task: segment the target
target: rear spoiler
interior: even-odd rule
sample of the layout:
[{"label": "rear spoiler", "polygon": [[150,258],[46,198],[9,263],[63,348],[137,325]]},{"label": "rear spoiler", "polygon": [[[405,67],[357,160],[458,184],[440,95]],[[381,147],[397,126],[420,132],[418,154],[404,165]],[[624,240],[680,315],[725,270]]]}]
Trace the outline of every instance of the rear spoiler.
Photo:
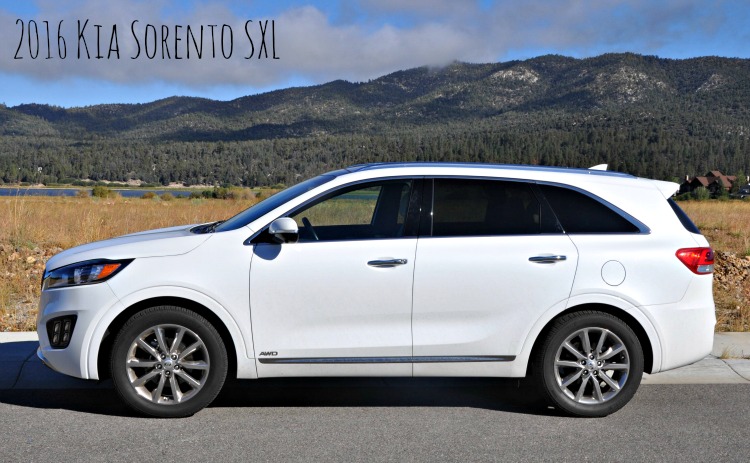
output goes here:
[{"label": "rear spoiler", "polygon": [[[679,191],[680,185],[676,183],[672,182],[663,181],[655,180],[651,180],[655,185],[659,191],[663,194],[665,198],[670,198]],[[607,171],[608,167],[608,164],[600,164],[588,168],[588,170],[603,171]]]},{"label": "rear spoiler", "polygon": [[656,180],[651,180],[659,191],[663,194],[665,198],[670,198],[679,191],[680,185],[676,183],[672,182]]}]

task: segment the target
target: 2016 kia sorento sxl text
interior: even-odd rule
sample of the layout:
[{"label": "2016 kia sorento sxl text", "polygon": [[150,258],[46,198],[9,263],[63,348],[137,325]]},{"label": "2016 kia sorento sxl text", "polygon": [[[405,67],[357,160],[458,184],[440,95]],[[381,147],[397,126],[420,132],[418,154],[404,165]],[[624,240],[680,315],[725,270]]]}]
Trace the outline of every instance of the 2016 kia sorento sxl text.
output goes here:
[{"label": "2016 kia sorento sxl text", "polygon": [[604,416],[621,408],[634,395],[644,372],[659,372],[695,362],[711,351],[715,318],[712,291],[713,254],[705,238],[671,198],[679,185],[600,170],[480,164],[403,163],[359,165],[312,178],[266,199],[226,221],[148,231],[76,247],[50,258],[45,272],[38,320],[39,356],[50,368],[85,380],[112,377],[117,392],[129,406],[145,414],[166,417],[190,416],[214,400],[227,377],[260,378],[287,376],[450,376],[531,377],[550,404],[574,416]]}]

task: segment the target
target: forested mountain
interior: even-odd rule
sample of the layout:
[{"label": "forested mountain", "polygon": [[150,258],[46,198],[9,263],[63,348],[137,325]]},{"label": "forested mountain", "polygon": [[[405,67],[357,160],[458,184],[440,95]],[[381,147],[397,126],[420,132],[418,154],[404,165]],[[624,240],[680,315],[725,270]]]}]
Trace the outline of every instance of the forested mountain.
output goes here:
[{"label": "forested mountain", "polygon": [[318,86],[286,89],[224,102],[198,98],[174,97],[145,104],[101,105],[70,109],[34,104],[0,108],[0,181],[56,182],[69,179],[140,180],[147,182],[225,183],[251,185],[290,184],[303,177],[360,162],[411,160],[440,160],[538,164],[585,167],[606,162],[612,169],[655,178],[669,179],[719,169],[726,173],[750,172],[750,60],[709,57],[675,60],[631,54],[609,54],[585,60],[549,55],[528,60],[488,64],[455,63],[441,68],[419,68],[393,73],[362,84],[337,81]]}]

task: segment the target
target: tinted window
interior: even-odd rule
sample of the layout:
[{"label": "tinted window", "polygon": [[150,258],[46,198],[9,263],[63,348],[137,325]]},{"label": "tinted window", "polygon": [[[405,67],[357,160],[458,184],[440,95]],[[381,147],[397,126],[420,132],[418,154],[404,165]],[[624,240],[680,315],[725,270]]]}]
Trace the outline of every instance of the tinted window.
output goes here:
[{"label": "tinted window", "polygon": [[675,201],[670,198],[669,197],[668,202],[685,229],[692,233],[700,234],[701,233],[698,228],[687,215],[679,206]]},{"label": "tinted window", "polygon": [[408,210],[411,181],[405,180],[392,181],[392,180],[354,186],[340,190],[317,201],[290,215],[297,223],[300,231],[300,241],[317,241],[355,239],[395,238],[403,235]]},{"label": "tinted window", "polygon": [[280,192],[260,202],[238,214],[218,226],[215,231],[219,232],[233,230],[237,229],[250,223],[290,200],[312,189],[336,178],[334,175],[323,175],[307,180]]},{"label": "tinted window", "polygon": [[547,185],[538,185],[554,211],[565,232],[570,233],[628,233],[639,232],[638,227],[607,206],[589,196],[571,189]]},{"label": "tinted window", "polygon": [[539,234],[542,230],[542,209],[530,186],[524,183],[489,180],[455,179],[434,179],[432,236],[502,235],[517,234]]}]

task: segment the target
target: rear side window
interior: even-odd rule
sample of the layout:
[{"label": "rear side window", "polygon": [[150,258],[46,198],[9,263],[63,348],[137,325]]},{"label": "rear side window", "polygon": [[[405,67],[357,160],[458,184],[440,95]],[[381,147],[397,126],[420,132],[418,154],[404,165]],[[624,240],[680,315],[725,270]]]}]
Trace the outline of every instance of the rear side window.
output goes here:
[{"label": "rear side window", "polygon": [[542,209],[530,185],[524,183],[489,180],[465,179],[445,179],[439,178],[434,180],[432,236],[472,236],[497,235],[538,234],[542,232]]},{"label": "rear side window", "polygon": [[670,198],[669,197],[668,202],[678,218],[686,230],[692,233],[701,234],[699,229],[679,206],[675,201]]},{"label": "rear side window", "polygon": [[540,189],[551,206],[566,233],[636,233],[640,231],[638,227],[615,211],[595,199],[580,192],[571,189],[548,185],[539,185]]}]

